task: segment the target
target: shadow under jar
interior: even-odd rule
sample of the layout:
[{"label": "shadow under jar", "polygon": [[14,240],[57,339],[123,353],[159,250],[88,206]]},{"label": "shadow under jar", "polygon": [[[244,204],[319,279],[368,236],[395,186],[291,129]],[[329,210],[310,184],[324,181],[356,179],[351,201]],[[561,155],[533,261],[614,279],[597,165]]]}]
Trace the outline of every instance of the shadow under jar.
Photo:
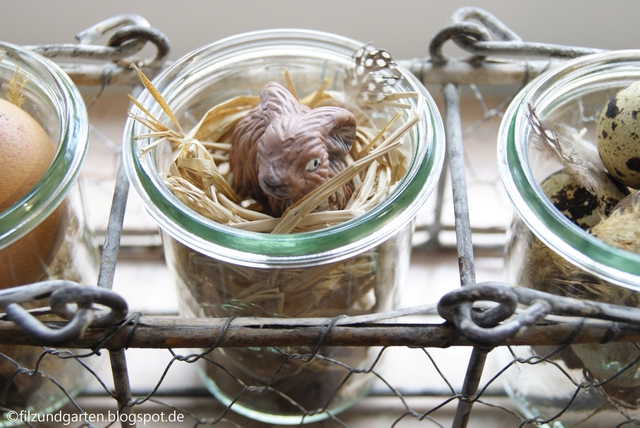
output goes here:
[{"label": "shadow under jar", "polygon": [[[79,180],[79,175],[86,153],[89,135],[88,118],[83,100],[74,84],[62,70],[50,60],[11,44],[0,43],[0,96],[4,99],[17,75],[19,80],[26,81],[22,93],[23,101],[20,108],[29,114],[43,129],[51,144],[52,160],[42,176],[26,194],[0,212],[0,290],[48,280],[68,280],[83,284],[96,284],[98,263],[97,252],[86,224]],[[11,416],[9,410],[36,413],[50,413],[64,404],[80,391],[87,379],[88,371],[73,358],[63,359],[50,354],[39,360],[44,352],[42,348],[35,346],[0,345],[0,407],[3,411],[0,426],[21,425],[23,421]],[[7,163],[0,153],[1,168],[8,168]],[[39,372],[32,376],[26,370],[35,370],[37,361]],[[38,307],[40,302],[22,304]],[[18,172],[5,171],[2,173],[19,174]]]},{"label": "shadow under jar", "polygon": [[[543,190],[545,180],[565,167],[540,149],[536,133],[527,117],[530,105],[538,117],[552,132],[559,125],[567,125],[577,132],[586,143],[597,147],[596,126],[602,110],[617,92],[640,80],[640,51],[618,51],[587,56],[569,61],[535,79],[518,94],[506,112],[499,133],[498,152],[501,177],[516,210],[506,254],[506,263],[511,283],[567,297],[637,307],[640,303],[640,255],[613,247],[588,232],[593,226],[573,222],[557,208]],[[559,347],[544,346],[511,348],[517,357],[527,358],[536,355],[544,358],[516,364],[504,376],[506,388],[526,415],[548,421],[548,426],[615,426],[638,420],[640,400],[640,378],[637,374],[640,364],[640,350],[637,344],[629,342],[605,344],[569,344]]]},{"label": "shadow under jar", "polygon": [[[182,315],[186,317],[323,317],[328,319],[342,315],[360,315],[386,311],[395,308],[397,291],[407,272],[411,247],[412,221],[437,182],[444,158],[444,140],[442,123],[434,103],[425,88],[406,69],[398,68],[399,80],[390,87],[392,92],[416,92],[420,97],[407,98],[398,123],[405,122],[410,111],[419,112],[418,122],[403,136],[404,175],[383,201],[356,218],[318,230],[285,234],[275,234],[246,231],[210,220],[183,205],[168,189],[161,178],[166,174],[167,144],[141,156],[141,150],[153,142],[135,137],[149,131],[131,118],[127,123],[124,137],[126,169],[135,190],[145,206],[161,227],[167,264],[178,288]],[[301,30],[273,30],[238,35],[206,46],[180,59],[153,82],[185,130],[195,125],[209,108],[237,96],[257,96],[266,82],[275,81],[285,85],[284,72],[288,72],[300,100],[315,91],[328,79],[327,92],[342,93],[346,68],[353,62],[354,53],[364,44],[332,34]],[[366,347],[321,347],[316,350],[311,347],[286,347],[217,348],[207,355],[209,361],[202,364],[202,375],[209,390],[233,410],[257,420],[281,424],[295,424],[322,419],[347,408],[368,392],[375,375],[351,372],[352,368],[370,369],[379,351]],[[371,121],[380,129],[389,122],[396,109],[374,108],[370,114]],[[148,92],[144,92],[137,100],[154,116],[162,113]]]}]

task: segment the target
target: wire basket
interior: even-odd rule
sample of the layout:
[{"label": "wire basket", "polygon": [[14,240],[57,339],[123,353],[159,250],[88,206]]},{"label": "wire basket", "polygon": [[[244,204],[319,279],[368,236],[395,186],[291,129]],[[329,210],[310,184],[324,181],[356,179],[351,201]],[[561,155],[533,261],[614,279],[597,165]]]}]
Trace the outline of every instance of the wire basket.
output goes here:
[{"label": "wire basket", "polygon": [[[545,360],[555,367],[555,376],[572,377],[545,352],[546,347],[585,343],[637,341],[638,310],[564,299],[534,290],[514,288],[503,282],[502,261],[511,209],[495,167],[495,142],[502,115],[516,93],[534,77],[570,58],[598,52],[594,49],[526,43],[492,15],[475,7],[455,11],[451,24],[439,31],[430,43],[429,58],[399,61],[430,89],[443,113],[447,138],[447,163],[436,192],[417,218],[413,252],[417,275],[424,274],[424,286],[436,289],[423,304],[371,316],[318,319],[241,318],[182,319],[173,310],[169,297],[158,296],[159,306],[130,311],[124,321],[105,327],[90,326],[72,340],[50,341],[61,323],[31,324],[6,313],[0,324],[0,343],[43,346],[42,358],[67,358],[81,363],[88,353],[74,354],[59,349],[89,349],[109,357],[110,363],[90,372],[96,382],[62,409],[68,420],[48,421],[79,426],[145,425],[192,426],[264,426],[232,412],[233,403],[219,404],[197,380],[184,375],[197,360],[206,359],[213,349],[231,347],[270,347],[281,350],[284,362],[321,360],[340,369],[344,376],[372,376],[376,378],[371,395],[349,410],[309,426],[411,426],[420,423],[430,426],[558,426],[575,399],[548,418],[510,401],[501,380],[507,372],[523,367],[537,369]],[[86,88],[90,118],[93,109],[92,145],[100,154],[101,170],[88,173],[88,188],[103,201],[92,205],[100,224],[108,221],[108,228],[96,232],[103,250],[98,286],[105,289],[105,296],[92,296],[96,313],[121,310],[110,298],[117,268],[135,270],[136,264],[163,265],[159,232],[128,198],[128,182],[119,162],[121,149],[99,130],[101,102],[108,97],[111,108],[121,107],[123,117],[127,106],[123,96],[114,105],[109,95],[118,87],[137,89],[137,75],[125,65],[135,61],[150,79],[167,65],[168,39],[139,16],[125,15],[109,19],[80,34],[82,56],[111,63],[60,64],[78,86]],[[352,367],[318,352],[324,346],[379,347],[378,356],[370,367]],[[3,308],[29,300],[29,296],[62,298],[66,291],[35,284],[28,290],[0,295]],[[416,264],[429,259],[456,264],[460,274],[445,285],[430,282],[438,275],[423,272]],[[149,380],[137,385],[129,356],[159,368]],[[59,49],[32,46],[28,48],[57,59],[79,54],[62,45]],[[449,40],[472,55],[462,59],[446,58],[441,47]],[[136,52],[149,42],[157,47],[156,58],[135,59]],[[522,345],[537,347],[539,356],[519,357],[512,347]],[[624,424],[638,424],[629,408],[614,406]],[[575,395],[607,383],[595,381],[575,384]],[[14,376],[40,375],[36,366],[16,368]],[[246,385],[236,378],[243,392],[264,390],[270,385]],[[105,47],[90,44],[116,27]],[[153,293],[153,279],[145,278],[139,287]],[[290,346],[305,347],[305,355],[286,352]],[[309,417],[326,412],[324,408],[304,409]],[[421,295],[424,300],[423,290],[408,290],[411,296]],[[388,364],[378,367],[380,356],[385,356]],[[597,421],[597,412],[584,420]],[[487,280],[477,281],[480,270]],[[497,215],[482,215],[489,208]],[[34,416],[31,424],[37,426],[40,419]],[[65,386],[49,378],[63,391]]]}]

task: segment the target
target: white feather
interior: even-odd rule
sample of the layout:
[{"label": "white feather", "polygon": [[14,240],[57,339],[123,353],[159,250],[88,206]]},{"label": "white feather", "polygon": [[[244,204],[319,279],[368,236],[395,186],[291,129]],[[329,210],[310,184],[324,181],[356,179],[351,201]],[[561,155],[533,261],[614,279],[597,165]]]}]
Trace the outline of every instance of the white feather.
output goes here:
[{"label": "white feather", "polygon": [[537,138],[534,141],[535,146],[544,151],[561,163],[580,185],[592,192],[599,194],[604,185],[602,183],[609,180],[605,167],[601,160],[596,146],[583,138],[586,130],[580,131],[564,123],[560,123],[551,125],[543,122],[538,118],[532,106],[529,105],[527,116]]}]

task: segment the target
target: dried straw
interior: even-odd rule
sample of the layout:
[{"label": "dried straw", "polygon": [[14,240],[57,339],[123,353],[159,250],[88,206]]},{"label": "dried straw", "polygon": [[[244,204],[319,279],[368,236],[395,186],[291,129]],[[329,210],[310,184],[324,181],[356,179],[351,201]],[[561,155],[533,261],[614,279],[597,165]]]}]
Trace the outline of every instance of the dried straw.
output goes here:
[{"label": "dried straw", "polygon": [[547,292],[553,294],[587,300],[598,301],[629,306],[639,306],[640,298],[637,293],[625,290],[607,282],[578,268],[549,248],[542,241],[531,235],[531,245],[526,252],[518,282],[519,285]]},{"label": "dried straw", "polygon": [[[270,217],[260,211],[261,207],[252,200],[241,200],[230,185],[231,179],[228,170],[228,155],[231,135],[235,126],[259,101],[259,97],[243,96],[230,99],[211,108],[189,132],[185,133],[163,97],[138,68],[133,65],[143,84],[170,119],[170,125],[166,125],[152,115],[131,96],[131,100],[145,115],[130,114],[132,118],[149,128],[151,132],[137,135],[136,139],[155,139],[140,152],[142,156],[161,143],[170,143],[173,151],[173,163],[164,179],[165,185],[181,202],[196,212],[219,223],[245,230],[269,233],[292,233],[319,229],[355,218],[380,203],[406,173],[406,160],[401,148],[406,140],[405,135],[418,121],[420,112],[410,111],[406,120],[391,133],[390,129],[400,120],[401,114],[397,113],[386,126],[379,130],[370,125],[370,119],[360,110],[355,112],[360,122],[367,125],[358,127],[356,138],[347,160],[348,166],[336,176],[292,206],[279,218]],[[353,182],[355,190],[345,209],[338,212],[314,212],[323,201],[349,181]],[[337,105],[336,97],[326,91],[330,82],[326,79],[319,88],[299,101],[312,108],[324,105]],[[410,97],[420,97],[415,93],[391,94],[380,104],[408,110],[411,105],[397,101]],[[286,84],[294,96],[298,96],[290,76],[285,72]]]},{"label": "dried straw", "polygon": [[[640,293],[607,282],[578,268],[550,249],[536,237],[530,234],[531,244],[526,252],[518,282],[519,285],[541,290],[553,294],[587,300],[603,302],[631,307],[640,307]],[[572,345],[556,354],[556,358],[563,360],[569,368],[581,369],[587,378],[598,382],[597,391],[608,399],[624,407],[635,408],[640,404],[639,383],[636,374],[640,367],[640,363],[632,364],[640,355],[635,343],[609,343],[607,344],[580,344]],[[624,247],[631,242],[619,235],[632,230],[634,238],[637,230],[625,221],[634,217],[627,211],[628,215],[614,214],[601,222],[591,230],[596,233],[608,235],[611,239],[604,240],[609,244],[617,246],[621,243]],[[630,209],[637,214],[639,206],[635,206]],[[619,373],[620,368],[629,366],[624,372]]]},{"label": "dried straw", "polygon": [[341,262],[304,268],[282,269],[254,269],[223,262],[200,254],[172,239],[170,245],[178,272],[180,288],[188,293],[184,300],[189,307],[187,312],[193,316],[208,317],[249,316],[272,317],[331,317],[343,314],[359,315],[391,309],[393,290],[393,279],[401,261],[398,257],[396,244],[393,240],[383,243],[374,249]]},{"label": "dried straw", "polygon": [[[288,209],[280,219],[263,213],[255,201],[241,200],[230,185],[228,158],[231,135],[235,126],[259,101],[259,97],[243,96],[232,98],[212,107],[188,133],[182,129],[167,103],[140,70],[134,65],[141,81],[169,118],[169,124],[162,123],[134,99],[130,100],[141,110],[142,116],[130,113],[131,117],[150,129],[150,133],[140,134],[136,138],[154,140],[139,155],[144,155],[160,144],[171,144],[172,164],[164,178],[165,186],[184,204],[200,215],[222,224],[248,231],[268,233],[290,233],[314,230],[347,221],[361,215],[382,202],[406,173],[407,161],[402,150],[406,133],[419,121],[420,111],[410,110],[402,123],[402,113],[396,113],[386,126],[378,130],[364,111],[357,108],[353,110],[360,124],[344,170]],[[198,316],[226,316],[230,315],[331,316],[344,313],[367,313],[386,301],[385,285],[393,282],[394,273],[399,261],[395,242],[391,240],[365,253],[342,262],[313,268],[293,269],[253,269],[222,262],[198,253],[178,242],[171,240],[170,249],[177,262],[177,274],[194,307],[189,311]],[[344,210],[317,212],[316,208],[333,193],[351,180],[355,189]],[[317,90],[305,96],[300,102],[311,107],[339,104],[340,95],[327,92],[330,81],[326,79]],[[419,97],[414,92],[390,95],[382,102],[405,110],[411,106],[398,101],[410,97]],[[285,72],[285,81],[293,95],[298,96],[292,78]]]},{"label": "dried straw", "polygon": [[[20,70],[20,64],[16,62],[14,75],[7,85],[2,85],[2,91],[6,100],[19,107],[25,102],[24,89],[28,81],[28,80]],[[6,55],[5,51],[0,50],[0,63]]]}]

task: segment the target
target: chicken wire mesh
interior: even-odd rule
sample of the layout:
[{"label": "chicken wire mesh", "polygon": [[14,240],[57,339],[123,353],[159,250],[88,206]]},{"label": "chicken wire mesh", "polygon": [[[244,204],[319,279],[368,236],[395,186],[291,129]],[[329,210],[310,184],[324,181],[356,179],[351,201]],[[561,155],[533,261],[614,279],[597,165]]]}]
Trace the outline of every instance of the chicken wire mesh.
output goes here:
[{"label": "chicken wire mesh", "polygon": [[[100,327],[83,328],[91,321],[79,320],[81,335],[60,338],[59,322],[52,331],[15,312],[15,304],[43,298],[75,303],[72,283],[2,294],[1,301],[6,313],[0,325],[5,389],[0,392],[1,409],[9,413],[25,405],[17,399],[45,383],[68,404],[53,425],[100,426],[169,424],[173,426],[268,426],[234,414],[233,408],[242,398],[270,399],[305,415],[303,422],[313,421],[318,414],[326,418],[309,426],[482,426],[488,419],[509,426],[578,424],[611,426],[636,425],[634,389],[615,381],[634,374],[640,359],[632,358],[607,377],[578,377],[571,345],[613,341],[636,346],[638,315],[633,309],[581,302],[529,290],[513,289],[496,278],[479,283],[475,268],[485,263],[500,268],[511,209],[494,165],[497,128],[512,97],[532,78],[563,59],[596,52],[591,49],[525,43],[489,13],[470,7],[455,13],[450,24],[432,39],[429,58],[400,61],[429,87],[441,107],[447,133],[447,166],[436,191],[416,221],[413,259],[453,260],[459,267],[458,291],[445,287],[415,300],[418,290],[407,290],[408,301],[425,303],[374,316],[321,319],[179,319],[170,310],[132,311],[125,317],[112,300],[89,299],[123,316]],[[125,24],[127,29],[112,36],[106,49],[85,56],[115,61],[106,65],[62,66],[79,86],[87,86],[89,113],[95,108],[91,144],[101,167],[88,168],[85,174],[91,194],[100,196],[89,207],[109,229],[97,232],[104,249],[98,286],[111,289],[118,266],[162,262],[158,230],[147,220],[131,219],[140,208],[130,204],[127,179],[119,166],[120,148],[100,131],[100,102],[137,82],[123,64],[149,39],[159,48],[156,58],[140,62],[150,76],[162,69],[169,42],[141,18],[129,15],[110,19],[78,39],[86,47],[104,33]],[[216,401],[206,388],[179,368],[198,365],[221,372],[235,392],[226,404]],[[269,349],[275,358],[261,378],[248,380],[230,367],[244,348]],[[511,390],[520,406],[507,399],[503,379],[509,376],[535,378],[540,374],[550,380],[526,400]],[[349,383],[362,379],[372,379],[371,393],[351,409],[339,414],[327,411],[333,400],[349,398]],[[77,372],[56,378],[49,374],[61,365],[76,365],[89,379],[89,388],[78,396],[68,382]],[[154,368],[142,384],[132,382],[134,368],[126,361],[137,352]],[[559,377],[570,384],[565,402],[551,403],[545,393]],[[475,56],[458,61],[444,55],[441,48],[449,39]],[[13,412],[14,421],[36,426],[55,413],[41,415]],[[35,46],[30,48],[54,58],[69,55],[68,47]],[[308,383],[279,387],[291,372],[307,372]],[[30,359],[18,362],[5,347],[14,345],[29,350]],[[370,354],[358,364],[339,356],[344,348],[355,354]],[[314,367],[322,367],[326,377],[318,378]],[[471,305],[480,301],[499,305]],[[127,104],[119,104],[124,117]],[[220,355],[231,354],[221,363]],[[105,411],[104,400],[112,403]]]}]

